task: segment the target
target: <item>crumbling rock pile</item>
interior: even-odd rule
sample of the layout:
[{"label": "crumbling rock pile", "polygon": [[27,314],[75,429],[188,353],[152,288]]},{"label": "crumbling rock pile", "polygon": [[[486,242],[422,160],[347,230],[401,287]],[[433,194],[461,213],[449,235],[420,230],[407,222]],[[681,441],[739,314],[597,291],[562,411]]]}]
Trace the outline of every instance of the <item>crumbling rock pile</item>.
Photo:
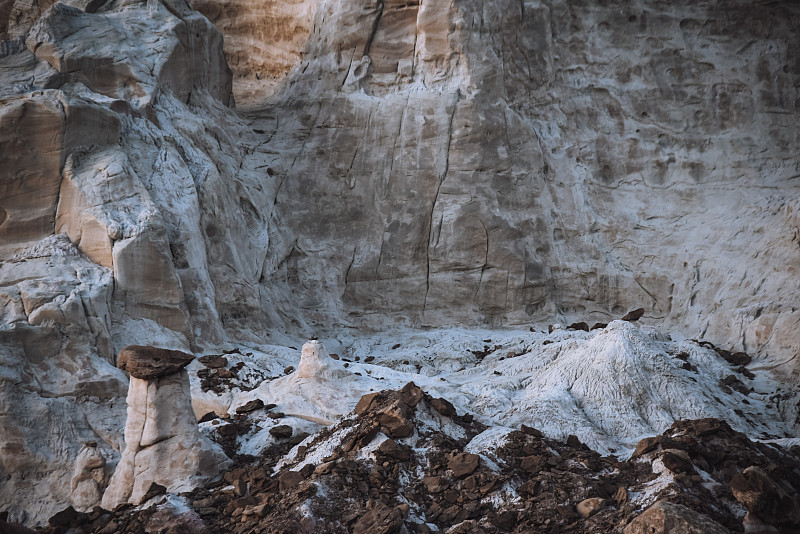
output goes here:
[{"label": "crumbling rock pile", "polygon": [[[793,532],[800,527],[796,513],[800,482],[800,458],[796,450],[788,451],[772,445],[754,443],[719,420],[679,421],[662,435],[644,439],[631,460],[622,461],[594,453],[572,436],[566,443],[550,440],[531,427],[499,434],[495,440],[482,439],[494,431],[446,409],[434,409],[434,399],[412,383],[399,390],[383,391],[365,396],[352,416],[289,449],[287,445],[272,448],[259,458],[245,458],[220,481],[184,494],[181,498],[209,531],[239,533],[426,533],[436,529],[451,533],[562,532],[687,533],[738,531],[759,521],[764,531]],[[113,520],[119,532],[130,532],[151,520],[157,507],[143,510],[96,511],[82,519],[85,529],[94,532]],[[669,456],[682,459],[671,463]]]}]

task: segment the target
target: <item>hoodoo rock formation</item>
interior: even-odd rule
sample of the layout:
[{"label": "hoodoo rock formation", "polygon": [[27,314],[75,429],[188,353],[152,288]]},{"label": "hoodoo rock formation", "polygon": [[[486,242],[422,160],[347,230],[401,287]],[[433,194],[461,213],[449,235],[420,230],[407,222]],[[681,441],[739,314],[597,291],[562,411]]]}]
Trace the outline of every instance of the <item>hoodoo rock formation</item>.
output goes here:
[{"label": "hoodoo rock formation", "polygon": [[[245,456],[290,445],[301,433],[275,441],[264,407],[235,410],[255,400],[279,406],[272,415],[311,432],[338,422],[364,394],[412,382],[498,429],[536,423],[551,440],[576,436],[604,454],[632,449],[639,438],[663,433],[678,418],[717,417],[755,439],[786,441],[800,432],[800,278],[800,7],[791,1],[410,0],[0,0],[0,451],[0,509],[12,521],[38,525],[70,505],[81,513],[95,504],[137,503],[155,481],[174,494],[208,478],[225,463],[209,439],[225,439],[228,453]],[[163,361],[172,372],[136,378],[138,360],[119,352],[130,345],[151,346],[218,358],[217,368]],[[421,519],[426,513],[374,498],[364,525]],[[159,477],[162,452],[186,454],[175,484]],[[307,343],[298,362],[296,342],[315,334],[327,343]],[[213,414],[197,426],[191,403]],[[538,333],[552,323],[577,326],[545,335]],[[645,505],[638,501],[617,520],[627,521]],[[637,323],[614,322],[632,309]],[[484,329],[518,329],[505,337]]]},{"label": "hoodoo rock formation", "polygon": [[127,400],[128,409],[124,432],[125,446],[118,465],[102,497],[102,507],[112,510],[122,503],[140,504],[152,485],[157,483],[172,492],[186,491],[212,480],[230,463],[219,447],[200,434],[192,408],[188,374],[183,368],[194,358],[190,355],[176,351],[147,347],[131,346],[121,350],[117,365],[130,373],[130,385]]}]

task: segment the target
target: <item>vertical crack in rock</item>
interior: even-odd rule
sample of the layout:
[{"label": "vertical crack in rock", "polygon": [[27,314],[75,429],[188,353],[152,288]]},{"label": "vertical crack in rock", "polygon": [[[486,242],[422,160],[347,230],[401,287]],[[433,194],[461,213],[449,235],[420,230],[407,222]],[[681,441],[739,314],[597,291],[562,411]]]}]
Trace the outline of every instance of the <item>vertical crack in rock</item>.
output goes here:
[{"label": "vertical crack in rock", "polygon": [[384,4],[383,0],[378,0],[377,13],[364,47],[363,56],[368,56],[372,43],[377,31],[379,23],[383,14],[384,8]]},{"label": "vertical crack in rock", "polygon": [[430,288],[431,263],[430,259],[431,249],[437,245],[433,242],[433,218],[435,210],[439,197],[441,187],[447,176],[449,169],[450,150],[452,141],[453,131],[453,123],[458,103],[460,99],[460,90],[457,89],[453,96],[453,100],[451,104],[452,108],[449,118],[448,124],[447,143],[445,149],[445,164],[444,169],[439,179],[431,207],[430,214],[428,220],[428,235],[426,251],[426,286],[422,309],[422,313],[423,319],[427,308],[427,301]]}]

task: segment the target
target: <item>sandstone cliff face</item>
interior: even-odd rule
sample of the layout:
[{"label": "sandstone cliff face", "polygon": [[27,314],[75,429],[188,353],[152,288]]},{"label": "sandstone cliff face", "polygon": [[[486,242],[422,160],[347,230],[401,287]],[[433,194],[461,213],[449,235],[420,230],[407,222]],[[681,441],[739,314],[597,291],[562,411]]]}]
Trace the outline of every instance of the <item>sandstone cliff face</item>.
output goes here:
[{"label": "sandstone cliff face", "polygon": [[[38,502],[26,508],[39,519],[70,502],[71,463],[91,440],[111,467],[120,459],[126,378],[110,364],[119,348],[132,343],[198,350],[231,340],[261,342],[270,337],[336,328],[430,327],[459,324],[497,327],[558,320],[604,321],[643,305],[646,319],[758,355],[757,363],[790,375],[800,346],[797,273],[800,226],[798,135],[799,11],[792,3],[629,2],[607,6],[601,2],[300,0],[291,2],[132,0],[0,1],[0,240],[0,412],[9,431],[0,436],[0,470],[12,478],[0,495],[19,515],[16,494]],[[56,432],[29,416],[42,412]],[[49,485],[46,496],[31,484]]]},{"label": "sandstone cliff face", "polygon": [[[647,316],[748,351],[792,355],[798,340],[786,335],[799,321],[788,294],[795,294],[797,215],[797,116],[796,9],[784,4],[716,7],[716,3],[628,3],[613,9],[589,2],[320,3],[299,64],[282,81],[283,89],[250,115],[256,132],[264,132],[238,175],[256,171],[274,194],[265,205],[252,201],[270,236],[250,294],[262,293],[284,310],[286,291],[299,303],[300,315],[312,323],[378,326],[401,320],[413,325],[474,324],[521,324],[553,318],[608,320],[642,304]],[[234,13],[248,19],[262,12],[245,4],[236,12],[197,4],[230,31],[228,58],[247,52],[235,46],[252,28],[233,25]],[[308,14],[304,4],[285,27],[305,27]],[[264,306],[253,298],[238,301],[252,318]]]}]

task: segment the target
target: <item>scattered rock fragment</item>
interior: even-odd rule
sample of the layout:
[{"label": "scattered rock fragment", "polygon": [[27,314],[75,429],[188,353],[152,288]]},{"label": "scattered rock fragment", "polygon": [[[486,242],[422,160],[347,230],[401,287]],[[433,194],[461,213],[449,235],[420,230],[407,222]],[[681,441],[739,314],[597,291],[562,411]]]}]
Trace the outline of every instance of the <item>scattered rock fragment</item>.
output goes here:
[{"label": "scattered rock fragment", "polygon": [[291,437],[293,433],[293,428],[288,425],[278,425],[269,429],[269,433],[274,437],[278,439],[283,439]]},{"label": "scattered rock fragment", "polygon": [[255,399],[248,402],[243,405],[236,408],[236,414],[243,414],[250,413],[254,411],[259,409],[264,408],[264,402],[260,399]]},{"label": "scattered rock fragment", "polygon": [[198,357],[198,361],[208,368],[213,369],[217,369],[227,367],[228,363],[228,359],[221,355],[207,355],[207,356]]},{"label": "scattered rock fragment", "polygon": [[650,507],[630,523],[624,530],[624,534],[728,534],[729,530],[705,515],[697,512],[685,506],[664,501],[659,501]]},{"label": "scattered rock fragment", "polygon": [[605,500],[598,497],[582,500],[577,506],[577,512],[584,518],[588,518],[596,513],[602,509],[605,505]]},{"label": "scattered rock fragment", "polygon": [[436,398],[431,400],[431,406],[440,414],[445,416],[452,417],[456,415],[456,410],[452,403],[442,398]]},{"label": "scattered rock fragment", "polygon": [[155,497],[166,493],[166,487],[162,485],[155,482],[152,482],[150,486],[141,499],[139,504],[142,504]]},{"label": "scattered rock fragment", "polygon": [[283,492],[287,491],[293,488],[302,482],[305,478],[301,472],[288,470],[283,472],[278,478],[280,491]]},{"label": "scattered rock fragment", "polygon": [[451,470],[456,478],[463,478],[473,473],[478,467],[480,463],[480,455],[469,453],[457,453],[450,458],[447,465],[448,469]]},{"label": "scattered rock fragment", "polygon": [[800,528],[800,496],[796,493],[790,494],[774,481],[772,477],[759,466],[749,466],[743,471],[734,475],[730,483],[731,490],[735,498],[745,507],[752,523],[756,517],[763,522],[778,527]]},{"label": "scattered rock fragment", "polygon": [[589,332],[591,330],[590,329],[589,325],[585,322],[577,322],[569,325],[567,328],[572,330],[576,330]]},{"label": "scattered rock fragment", "polygon": [[634,322],[639,320],[643,316],[645,311],[644,308],[639,308],[629,312],[621,318],[623,321]]},{"label": "scattered rock fragment", "polygon": [[411,459],[411,453],[409,449],[400,445],[393,439],[390,438],[383,441],[378,448],[379,452],[384,455],[400,461],[405,461]]}]

